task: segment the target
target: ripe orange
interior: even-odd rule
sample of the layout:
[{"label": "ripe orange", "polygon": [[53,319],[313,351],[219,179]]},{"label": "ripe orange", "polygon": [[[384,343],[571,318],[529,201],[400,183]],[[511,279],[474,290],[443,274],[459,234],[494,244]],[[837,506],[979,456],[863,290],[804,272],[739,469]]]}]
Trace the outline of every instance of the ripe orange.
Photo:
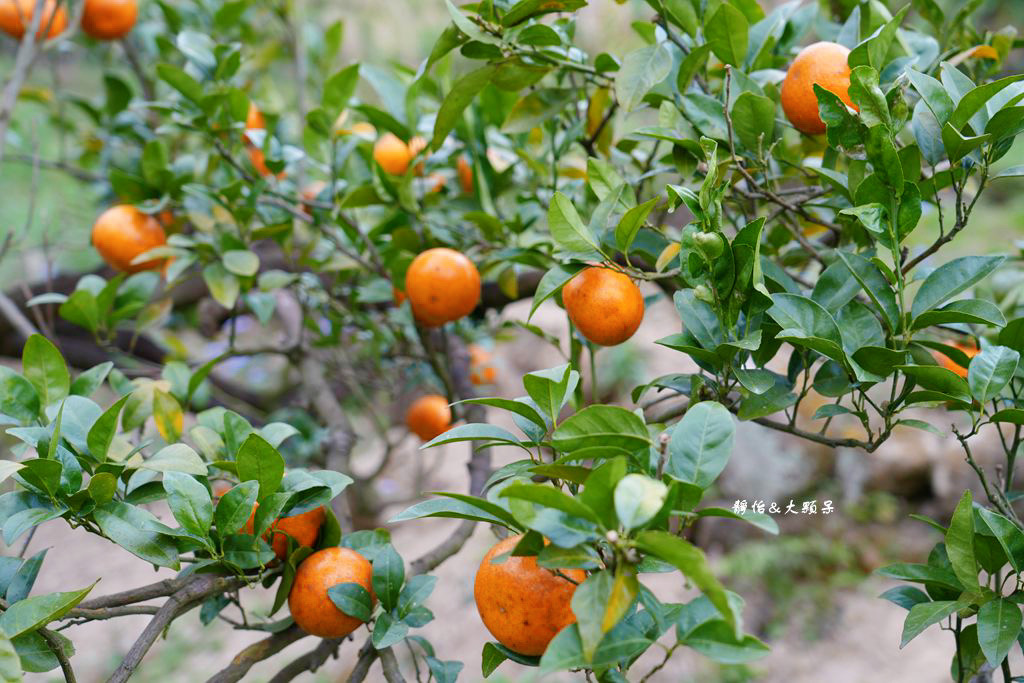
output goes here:
[{"label": "ripe orange", "polygon": [[804,48],[792,62],[781,88],[781,103],[785,114],[794,127],[809,135],[817,135],[826,132],[826,127],[819,115],[818,101],[813,88],[815,84],[834,93],[849,106],[856,108],[848,94],[851,70],[847,62],[849,50],[841,45],[829,42],[818,42]]},{"label": "ripe orange", "polygon": [[[525,655],[535,656],[543,654],[550,642],[561,629],[577,621],[570,605],[576,585],[552,571],[538,566],[535,557],[508,557],[498,565],[491,562],[495,557],[512,551],[521,536],[514,536],[499,542],[485,556],[475,577],[474,596],[478,611],[484,624],[497,641],[512,650]],[[577,569],[562,569],[562,573],[579,583],[585,580],[585,571]]]},{"label": "ripe orange", "polygon": [[372,587],[372,567],[369,561],[355,550],[339,547],[332,547],[315,552],[299,565],[288,599],[290,612],[297,625],[309,634],[324,638],[341,638],[351,633],[364,622],[339,610],[328,596],[327,589],[341,583],[359,583],[370,593],[374,603],[376,602]]},{"label": "ripe orange", "polygon": [[457,174],[462,191],[466,194],[472,194],[474,190],[474,184],[473,171],[469,162],[465,156],[461,156],[457,159],[456,166]]},{"label": "ripe orange", "polygon": [[266,164],[266,156],[261,148],[250,145],[248,149],[249,158],[253,167],[264,177],[273,176],[277,178],[281,178],[285,175],[284,171],[275,174]]},{"label": "ripe orange", "polygon": [[476,266],[463,254],[450,248],[433,248],[419,254],[411,263],[406,274],[406,292],[416,318],[424,325],[434,327],[459,319],[469,314],[479,303],[481,292],[481,281]]},{"label": "ripe orange", "polygon": [[409,430],[414,433],[422,440],[427,442],[445,432],[450,428],[452,420],[452,413],[447,399],[441,395],[431,394],[417,399],[409,408],[406,415],[406,423]]},{"label": "ripe orange", "polygon": [[120,271],[131,273],[160,268],[164,265],[164,259],[157,259],[138,264],[132,263],[137,256],[166,243],[166,236],[163,228],[154,217],[144,213],[131,205],[117,205],[105,211],[95,222],[92,232],[92,243],[107,264]]},{"label": "ripe orange", "polygon": [[380,137],[375,144],[373,150],[373,157],[383,170],[393,175],[403,175],[407,171],[409,163],[414,155],[410,150],[409,146],[396,136],[389,132]]},{"label": "ripe orange", "polygon": [[[21,39],[30,24],[37,0],[0,0],[0,30],[17,39]],[[63,5],[58,5],[57,0],[45,0],[43,7],[43,13],[36,36],[36,40],[51,39],[59,35],[66,29],[68,22],[67,13]]]},{"label": "ripe orange", "polygon": [[426,179],[427,189],[429,193],[437,194],[443,190],[446,184],[446,180],[445,176],[439,173],[431,173]]},{"label": "ripe orange", "polygon": [[83,13],[81,21],[82,30],[91,37],[101,40],[114,40],[122,37],[131,31],[137,20],[138,9],[137,0],[85,0]]},{"label": "ripe orange", "polygon": [[470,358],[470,376],[471,382],[475,385],[486,385],[493,384],[496,379],[496,370],[493,364],[491,353],[479,345],[473,344],[468,347]]},{"label": "ripe orange", "polygon": [[604,267],[586,267],[564,286],[562,293],[563,301],[570,320],[589,341],[606,346],[614,346],[627,340],[635,333],[643,319],[644,313],[643,297],[639,289],[626,274]]},{"label": "ripe orange", "polygon": [[[934,354],[941,366],[955,373],[961,377],[966,379],[968,374],[968,368],[963,367],[945,355],[937,352]],[[975,346],[957,342],[951,345],[964,353],[970,360],[981,351]]]},{"label": "ripe orange", "polygon": [[[266,130],[266,123],[263,114],[255,103],[250,102],[245,124],[246,130]],[[248,142],[247,136],[244,141]]]},{"label": "ripe orange", "polygon": [[[283,560],[287,556],[288,544],[288,536],[293,537],[298,546],[313,547],[326,518],[325,508],[321,507],[293,516],[276,519],[262,536],[271,546],[276,556]],[[256,503],[244,529],[245,533],[252,534],[254,530],[255,514],[260,504]]]}]

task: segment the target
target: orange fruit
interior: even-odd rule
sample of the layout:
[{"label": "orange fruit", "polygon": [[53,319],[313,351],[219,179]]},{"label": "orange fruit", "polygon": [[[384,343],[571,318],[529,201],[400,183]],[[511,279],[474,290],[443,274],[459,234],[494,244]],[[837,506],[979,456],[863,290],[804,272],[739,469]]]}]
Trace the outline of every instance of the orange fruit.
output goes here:
[{"label": "orange fruit", "polygon": [[[937,352],[934,354],[941,366],[955,373],[961,377],[966,379],[968,375],[968,368],[963,367],[950,358],[943,354]],[[977,355],[980,350],[975,346],[957,342],[950,344],[961,351],[970,359]]]},{"label": "orange fruit", "polygon": [[445,397],[435,394],[430,394],[417,399],[409,408],[406,415],[406,423],[409,430],[414,433],[423,441],[429,441],[450,429],[452,418],[452,414],[448,401]]},{"label": "orange fruit", "polygon": [[[298,546],[313,547],[326,518],[325,509],[321,506],[307,512],[292,516],[276,519],[262,536],[271,546],[276,556],[283,560],[287,556],[288,544],[288,536],[293,537]],[[244,529],[245,533],[253,535],[256,509],[260,506],[256,503]]]},{"label": "orange fruit", "polygon": [[82,30],[88,35],[99,40],[114,40],[122,37],[130,32],[137,20],[138,9],[137,0],[85,0],[81,24]]},{"label": "orange fruit", "polygon": [[[250,102],[245,124],[246,130],[266,130],[266,125],[265,119],[259,108],[254,103]],[[246,136],[245,141],[248,142],[249,140]]]},{"label": "orange fruit", "polygon": [[421,253],[411,262],[406,273],[405,288],[415,316],[424,325],[434,327],[459,319],[469,314],[479,303],[481,292],[481,283],[478,270],[469,258],[460,252],[447,248],[432,248]]},{"label": "orange fruit", "polygon": [[492,354],[481,346],[472,343],[468,348],[470,356],[470,376],[471,382],[475,385],[484,385],[493,384],[496,379],[496,370],[492,361]]},{"label": "orange fruit", "polygon": [[383,170],[393,175],[402,175],[406,173],[409,163],[414,155],[407,144],[390,132],[380,137],[375,144],[373,150],[373,157]]},{"label": "orange fruit", "polygon": [[157,259],[138,264],[133,264],[134,259],[143,253],[166,243],[166,236],[163,228],[153,216],[144,213],[131,205],[118,205],[106,210],[95,222],[92,232],[92,244],[107,264],[120,271],[131,273],[160,268],[164,265],[164,259]]},{"label": "orange fruit", "polygon": [[374,603],[376,602],[372,587],[372,566],[366,558],[354,550],[340,547],[332,547],[315,552],[299,565],[288,598],[290,612],[297,625],[309,634],[324,638],[341,638],[351,633],[364,622],[343,612],[330,600],[327,591],[330,587],[342,583],[358,583],[369,592]]},{"label": "orange fruit", "polygon": [[851,70],[847,62],[849,50],[841,45],[829,42],[818,42],[804,48],[791,64],[781,87],[781,102],[785,115],[795,128],[809,135],[816,135],[826,132],[826,127],[819,114],[818,101],[813,88],[815,84],[836,94],[843,102],[856,109],[848,93]]},{"label": "orange fruit", "polygon": [[433,194],[440,193],[444,188],[446,184],[446,180],[445,176],[439,173],[432,173],[426,178],[427,188],[428,192]]},{"label": "orange fruit", "polygon": [[[30,25],[37,0],[0,0],[0,30],[17,39],[21,39],[26,29]],[[67,13],[63,5],[58,5],[57,0],[45,0],[43,7],[43,13],[36,36],[36,40],[51,39],[59,35],[66,29],[68,22]]]},{"label": "orange fruit", "polygon": [[639,289],[625,273],[603,267],[593,266],[584,269],[563,287],[562,298],[569,318],[583,336],[592,342],[605,346],[614,346],[627,340],[635,333],[643,319],[644,311],[643,297]]},{"label": "orange fruit", "polygon": [[[474,598],[483,623],[498,642],[516,652],[531,656],[541,655],[558,632],[577,620],[569,605],[577,585],[550,570],[538,566],[534,556],[509,557],[499,564],[491,563],[495,557],[512,551],[521,537],[514,536],[497,543],[485,556],[477,572],[474,585]],[[585,571],[577,569],[562,569],[562,573],[578,583],[585,581]]]},{"label": "orange fruit", "polygon": [[456,166],[457,174],[460,186],[463,192],[467,194],[472,194],[474,190],[474,181],[472,168],[468,160],[465,156],[461,156],[457,159]]},{"label": "orange fruit", "polygon": [[[427,143],[425,139],[419,136],[415,136],[408,141],[408,148],[410,159],[415,157],[425,150],[427,146]],[[417,175],[422,175],[424,168],[424,162],[420,161],[415,167],[413,172]]]},{"label": "orange fruit", "polygon": [[248,151],[251,164],[257,171],[261,175],[265,177],[272,176],[279,178],[283,178],[285,174],[284,170],[275,174],[266,164],[266,158],[262,149],[254,146],[249,146]]}]

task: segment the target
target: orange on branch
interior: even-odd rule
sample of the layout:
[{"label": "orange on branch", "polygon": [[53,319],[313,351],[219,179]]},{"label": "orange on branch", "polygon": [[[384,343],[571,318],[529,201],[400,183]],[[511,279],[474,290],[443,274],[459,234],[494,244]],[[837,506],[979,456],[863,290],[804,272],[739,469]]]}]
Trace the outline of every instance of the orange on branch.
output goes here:
[{"label": "orange on branch", "polygon": [[432,327],[460,319],[472,312],[479,302],[481,293],[481,283],[478,270],[469,258],[460,252],[447,248],[433,248],[419,254],[411,263],[406,274],[405,289],[415,316],[422,324]]},{"label": "orange on branch", "polygon": [[[37,0],[0,0],[0,30],[17,39],[21,39],[32,20]],[[67,13],[63,5],[59,5],[56,0],[45,0],[36,37],[36,40],[51,39],[59,35],[67,28],[68,22]]]},{"label": "orange on branch", "polygon": [[[297,545],[307,547],[313,546],[326,519],[326,510],[321,506],[300,514],[276,519],[262,536],[271,546],[276,556],[283,560],[287,555],[289,535],[295,539]],[[255,513],[260,504],[256,503],[244,529],[245,534],[253,534],[255,527]]]},{"label": "orange on branch", "polygon": [[452,413],[448,401],[445,397],[435,394],[430,394],[417,399],[410,407],[406,414],[406,424],[409,430],[418,436],[423,442],[429,441],[450,429],[452,418]]},{"label": "orange on branch", "polygon": [[592,266],[584,269],[565,285],[562,292],[563,302],[570,319],[584,337],[592,342],[605,346],[614,346],[627,340],[635,333],[643,319],[644,313],[643,295],[627,274],[604,267]]},{"label": "orange on branch", "polygon": [[[968,375],[968,368],[960,365],[951,358],[939,352],[935,352],[935,356],[941,366],[955,373],[959,376],[966,379]],[[965,354],[969,360],[979,353],[980,349],[973,345],[956,342],[951,345]]]},{"label": "orange on branch", "polygon": [[457,175],[461,189],[466,194],[472,194],[474,191],[474,180],[472,167],[468,160],[465,156],[459,156],[456,163],[456,167]]},{"label": "orange on branch", "polygon": [[115,40],[128,34],[136,23],[138,12],[137,0],[85,0],[81,22],[82,30],[88,35],[99,40]]},{"label": "orange on branch", "polygon": [[373,157],[383,170],[392,175],[403,175],[407,171],[409,163],[414,155],[407,144],[390,132],[380,137],[375,144],[373,150]]},{"label": "orange on branch", "polygon": [[[576,585],[553,571],[538,566],[534,556],[510,557],[496,564],[491,561],[498,556],[512,551],[522,536],[514,536],[497,543],[485,556],[477,572],[474,585],[474,598],[483,623],[498,642],[516,652],[531,656],[541,655],[558,632],[576,621],[570,604]],[[577,569],[564,569],[560,572],[580,584],[585,578],[585,571]]]},{"label": "orange on branch", "polygon": [[92,232],[92,244],[106,263],[119,271],[131,273],[160,268],[164,265],[164,259],[157,259],[137,264],[132,264],[136,257],[152,249],[166,244],[166,233],[156,218],[141,211],[131,205],[118,205],[106,210],[95,222]]},{"label": "orange on branch", "polygon": [[339,610],[329,597],[327,591],[333,586],[344,583],[358,583],[370,593],[372,602],[376,602],[372,587],[372,566],[366,558],[354,550],[340,547],[332,547],[315,552],[299,565],[288,598],[289,610],[297,625],[307,633],[324,638],[341,638],[351,633],[364,622]]},{"label": "orange on branch", "polygon": [[472,343],[468,348],[470,356],[470,376],[471,382],[475,385],[486,385],[493,384],[496,379],[496,370],[493,364],[492,354],[481,346]]},{"label": "orange on branch", "polygon": [[816,135],[826,132],[826,127],[819,114],[818,100],[813,87],[816,84],[838,96],[847,105],[856,109],[848,93],[851,70],[847,62],[849,50],[841,45],[829,42],[818,42],[804,48],[791,64],[781,87],[780,99],[785,115],[795,128],[809,135]]}]

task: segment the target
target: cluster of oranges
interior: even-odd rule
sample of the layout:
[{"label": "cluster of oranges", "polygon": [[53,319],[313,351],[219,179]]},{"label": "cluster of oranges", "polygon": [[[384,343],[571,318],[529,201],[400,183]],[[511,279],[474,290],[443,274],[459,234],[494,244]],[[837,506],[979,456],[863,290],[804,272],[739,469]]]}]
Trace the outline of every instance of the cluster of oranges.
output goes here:
[{"label": "cluster of oranges", "polygon": [[[81,27],[86,34],[98,40],[109,41],[119,39],[129,33],[136,23],[138,11],[137,0],[85,0],[82,12]],[[22,37],[32,22],[36,0],[0,0],[0,30],[18,39]],[[52,39],[65,31],[68,25],[68,17],[66,9],[56,0],[45,0],[36,36],[37,40]]]},{"label": "cluster of oranges", "polygon": [[[426,149],[427,144],[423,137],[413,136],[407,143],[392,133],[388,132],[381,136],[373,146],[373,159],[384,171],[392,175],[405,175],[413,161]],[[467,194],[472,194],[474,190],[473,170],[467,158],[460,155],[456,160],[456,174],[461,190]],[[439,173],[433,173],[427,179],[428,191],[436,193],[442,191],[447,181],[446,177]],[[421,161],[413,167],[414,174],[418,176],[423,174],[425,164]],[[353,131],[358,124],[354,124]]]},{"label": "cluster of oranges", "polygon": [[[585,573],[578,569],[549,570],[538,566],[535,557],[507,557],[522,537],[516,536],[501,541],[492,547],[481,562],[474,581],[474,599],[482,620],[495,639],[510,649],[525,655],[541,655],[558,632],[575,621],[570,602],[577,585],[585,580]],[[337,584],[354,583],[361,585],[376,603],[372,585],[372,564],[356,550],[340,547],[329,547],[313,553],[299,564],[288,598],[289,610],[297,625],[309,634],[325,638],[346,637],[362,624],[361,620],[340,610],[329,597],[328,590]],[[277,519],[262,537],[271,544],[275,554],[280,560],[286,559],[289,536],[301,547],[314,547],[326,518],[325,508],[320,507],[298,515]],[[244,531],[250,535],[253,531],[255,508]]]}]

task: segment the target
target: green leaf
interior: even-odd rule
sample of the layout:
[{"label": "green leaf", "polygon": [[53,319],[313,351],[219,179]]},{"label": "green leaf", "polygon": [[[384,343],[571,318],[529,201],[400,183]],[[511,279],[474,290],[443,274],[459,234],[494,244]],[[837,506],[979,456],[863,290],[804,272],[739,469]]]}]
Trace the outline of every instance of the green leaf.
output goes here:
[{"label": "green leaf", "polygon": [[591,405],[566,419],[552,434],[552,445],[561,452],[570,452],[586,448],[601,447],[632,452],[649,447],[650,439],[643,419],[634,413],[619,406],[601,405]]},{"label": "green leaf", "polygon": [[245,481],[235,486],[222,496],[215,509],[214,519],[218,530],[224,535],[235,533],[245,525],[252,513],[257,499],[258,485],[257,481]]},{"label": "green leaf", "polygon": [[23,423],[32,423],[40,416],[40,402],[39,395],[33,384],[24,377],[6,366],[0,366],[0,414],[9,416]]},{"label": "green leaf", "polygon": [[490,64],[466,74],[456,81],[445,97],[436,116],[431,147],[435,149],[439,148],[449,133],[453,130],[466,107],[488,83],[492,82],[498,70],[497,66]]},{"label": "green leaf", "polygon": [[607,528],[614,528],[617,524],[617,520],[614,502],[614,493],[616,486],[626,473],[627,469],[627,460],[621,456],[604,462],[590,472],[585,481],[583,489],[579,496],[581,501],[592,509],[600,518],[603,525]]},{"label": "green leaf", "polygon": [[155,565],[175,569],[179,567],[178,551],[170,538],[154,530],[153,523],[158,523],[155,517],[144,509],[122,502],[115,501],[95,510],[93,514],[104,535],[131,553]]},{"label": "green leaf", "polygon": [[901,23],[910,8],[909,3],[896,13],[891,20],[881,26],[870,36],[862,41],[852,49],[848,57],[848,63],[851,68],[862,65],[869,65],[880,71],[884,68],[887,55]]},{"label": "green leaf", "polygon": [[963,591],[965,587],[960,584],[955,574],[947,569],[921,564],[896,563],[879,569],[875,572],[882,576],[899,580],[928,584],[935,584],[958,591]]},{"label": "green leaf", "polygon": [[973,397],[983,404],[998,396],[1006,386],[1014,375],[1019,364],[1020,356],[1018,352],[1007,347],[984,344],[981,352],[974,356],[969,365],[967,381]]},{"label": "green leaf", "polygon": [[258,272],[260,263],[259,258],[256,253],[246,250],[229,250],[223,254],[222,261],[226,270],[236,275],[244,277],[252,277]]},{"label": "green leaf", "polygon": [[[461,499],[435,498],[413,505],[390,519],[389,524],[416,519],[434,517],[465,519],[504,526],[511,526],[507,520],[507,511],[502,515],[496,514],[491,507],[484,505],[487,501],[476,504]],[[512,528],[522,529],[517,522]]]},{"label": "green leaf", "polygon": [[682,642],[692,649],[717,662],[724,664],[738,665],[764,657],[770,652],[770,648],[757,638],[751,635],[737,635],[729,625],[721,620],[716,619],[701,624],[688,633]]},{"label": "green leaf", "polygon": [[166,472],[163,477],[163,485],[171,512],[183,529],[201,538],[208,537],[213,519],[213,506],[210,494],[205,486],[189,475],[177,472]]},{"label": "green leaf", "polygon": [[946,548],[953,571],[960,583],[969,590],[979,590],[978,569],[974,553],[974,521],[972,494],[968,489],[963,495],[955,510],[945,537]]},{"label": "green leaf", "polygon": [[928,75],[909,68],[905,72],[940,126],[944,126],[951,116],[955,106],[951,98],[940,81]]},{"label": "green leaf", "polygon": [[90,396],[102,386],[113,366],[112,362],[108,361],[99,364],[79,374],[72,382],[69,390],[71,395]]},{"label": "green leaf", "polygon": [[527,318],[527,323],[542,303],[552,297],[558,291],[581,270],[584,266],[573,264],[568,265],[555,265],[543,275],[535,291],[530,312]]},{"label": "green leaf", "polygon": [[968,601],[932,601],[912,605],[905,621],[900,645],[901,649],[930,626],[940,622],[952,614],[969,605]]},{"label": "green leaf", "polygon": [[978,613],[977,623],[979,644],[990,666],[997,668],[1006,657],[1021,631],[1022,623],[1022,615],[1020,606],[1011,600],[1004,598],[998,598],[982,605]]},{"label": "green leaf", "polygon": [[33,631],[64,615],[85,598],[96,583],[77,591],[54,593],[26,598],[11,605],[0,617],[0,628],[8,638],[14,638],[24,633]]},{"label": "green leaf", "polygon": [[[23,679],[22,665],[14,645],[5,635],[0,635],[0,682],[7,683],[20,683]],[[69,652],[65,649],[65,654],[69,656],[73,651],[72,647]]]},{"label": "green leaf", "polygon": [[521,0],[508,9],[502,17],[501,21],[502,25],[507,27],[517,25],[529,19],[546,13],[559,12],[572,12],[587,5],[586,0]]},{"label": "green leaf", "polygon": [[965,256],[953,260],[932,271],[924,281],[917,293],[912,304],[911,315],[915,319],[920,315],[937,307],[949,299],[966,290],[996,269],[1005,260],[1005,256]]},{"label": "green leaf", "polygon": [[447,444],[468,441],[495,442],[523,447],[518,437],[504,429],[493,425],[480,423],[471,423],[457,426],[440,435],[432,440],[422,445],[421,450]]},{"label": "green leaf", "polygon": [[666,531],[642,531],[636,537],[636,544],[638,548],[675,566],[706,596],[719,611],[726,622],[737,631],[737,637],[741,637],[738,618],[725,590],[712,572],[702,551],[683,539]]},{"label": "green leaf", "polygon": [[1001,328],[1006,324],[1006,320],[998,306],[989,301],[980,299],[956,300],[942,307],[922,314],[913,321],[913,330],[921,329],[934,325],[943,325],[953,323],[960,323],[990,325]]},{"label": "green leaf", "polygon": [[694,484],[703,489],[709,487],[722,472],[732,452],[735,430],[732,416],[723,405],[711,401],[704,401],[691,406],[673,429],[668,448],[667,473],[678,480]]},{"label": "green leaf", "polygon": [[941,140],[951,163],[956,163],[975,150],[990,142],[993,137],[989,134],[970,136],[966,136],[954,128],[950,123],[946,123],[941,129]]},{"label": "green leaf", "polygon": [[107,458],[110,447],[117,432],[118,420],[123,407],[129,399],[131,394],[122,397],[105,411],[93,424],[87,435],[87,444],[90,452],[98,461],[102,462]]},{"label": "green leaf", "polygon": [[1024,566],[1024,533],[1015,524],[1005,517],[984,507],[978,506],[976,511],[981,521],[995,537],[1002,547],[1011,565],[1017,572]]},{"label": "green leaf", "polygon": [[729,3],[723,2],[711,17],[705,21],[704,27],[706,40],[714,54],[725,63],[737,67],[741,66],[747,53],[749,34],[749,24],[745,15]]},{"label": "green leaf", "polygon": [[372,638],[373,646],[378,650],[393,646],[405,639],[410,627],[404,622],[395,620],[393,616],[389,613],[385,612],[380,615],[375,622],[372,634]]},{"label": "green leaf", "polygon": [[831,314],[819,304],[808,298],[799,295],[786,293],[772,294],[773,305],[767,312],[783,329],[777,334],[777,338],[808,347],[830,358],[841,361],[845,361],[841,334],[838,326]]},{"label": "green leaf", "polygon": [[[735,134],[744,147],[755,152],[761,149],[767,149],[774,138],[775,116],[776,105],[770,98],[747,91],[740,94],[732,105],[731,114]],[[722,4],[723,8],[729,6]]]},{"label": "green leaf", "polygon": [[914,379],[923,387],[931,391],[969,403],[971,399],[969,388],[967,382],[957,374],[943,367],[930,365],[926,366],[899,365],[895,367]]},{"label": "green leaf", "polygon": [[631,111],[639,104],[647,93],[670,74],[673,63],[671,54],[663,43],[640,48],[626,54],[615,78],[615,88],[616,98],[625,111]]},{"label": "green leaf", "polygon": [[892,125],[888,105],[879,85],[879,74],[877,70],[869,66],[858,66],[851,70],[849,93],[851,100],[858,105],[861,119],[869,128],[881,124],[886,127],[886,133]]},{"label": "green leaf", "polygon": [[259,485],[259,496],[261,500],[279,489],[284,475],[285,467],[284,459],[276,449],[262,437],[254,433],[248,436],[240,448],[236,457],[237,471],[240,481],[256,481]]},{"label": "green leaf", "polygon": [[203,97],[202,86],[194,79],[178,67],[168,64],[162,63],[156,65],[156,71],[160,79],[164,81],[187,98],[199,105]]},{"label": "green leaf", "polygon": [[561,249],[576,254],[596,255],[600,253],[600,248],[597,238],[582,221],[570,199],[560,192],[556,192],[551,201],[548,212],[548,221],[552,238]]},{"label": "green leaf", "polygon": [[482,675],[486,678],[497,669],[499,665],[508,659],[502,651],[493,642],[486,642],[481,655],[481,669]]},{"label": "green leaf", "polygon": [[369,592],[362,585],[352,582],[346,582],[333,585],[327,589],[327,594],[332,603],[342,612],[363,622],[369,621],[372,615],[373,607],[373,600]]},{"label": "green leaf", "polygon": [[331,112],[335,117],[346,108],[358,84],[359,72],[359,63],[354,63],[338,71],[325,81],[322,102],[323,107]]},{"label": "green leaf", "polygon": [[140,469],[146,469],[158,472],[180,472],[188,474],[201,475],[205,476],[208,472],[207,466],[199,455],[190,447],[183,443],[177,443],[165,447],[139,465]]},{"label": "green leaf", "polygon": [[44,408],[68,396],[70,387],[70,375],[65,362],[56,346],[42,335],[34,334],[25,343],[22,354],[23,372],[25,377],[35,388]]},{"label": "green leaf", "polygon": [[900,606],[909,611],[914,605],[932,601],[927,594],[920,590],[911,586],[900,585],[892,588],[882,593],[879,597]]},{"label": "green leaf", "polygon": [[624,254],[628,252],[638,232],[646,222],[647,218],[659,201],[658,196],[628,210],[623,216],[616,228],[615,233],[616,245]]},{"label": "green leaf", "polygon": [[708,507],[696,511],[697,517],[720,517],[739,520],[747,522],[773,535],[778,535],[779,531],[778,525],[772,517],[763,513],[759,513],[748,510],[739,515],[728,508]]},{"label": "green leaf", "polygon": [[575,589],[571,599],[571,607],[577,622],[584,659],[589,662],[593,660],[594,654],[607,629],[603,629],[603,619],[606,607],[609,603],[612,591],[613,577],[611,571],[601,571],[591,575]]},{"label": "green leaf", "polygon": [[665,502],[668,492],[668,487],[662,482],[642,474],[634,473],[625,476],[618,483],[614,492],[614,507],[619,520],[627,530],[641,527],[654,518]]},{"label": "green leaf", "polygon": [[570,515],[591,521],[596,524],[600,524],[600,518],[591,508],[579,500],[552,486],[528,483],[514,483],[501,490],[499,496],[505,498],[513,498],[530,501],[546,507],[563,511]]},{"label": "green leaf", "polygon": [[230,309],[234,307],[240,293],[240,284],[236,276],[227,270],[222,263],[211,263],[203,269],[203,278],[207,285],[214,300],[226,309]]},{"label": "green leaf", "polygon": [[377,554],[373,561],[373,569],[372,584],[375,594],[380,601],[385,610],[390,611],[395,607],[405,579],[405,572],[404,563],[401,557],[389,543]]},{"label": "green leaf", "polygon": [[[1005,78],[978,86],[966,93],[959,101],[948,122],[957,131],[961,130],[979,111],[983,111],[986,103],[1006,87],[1024,78],[1024,74],[1015,74]],[[984,124],[980,129],[973,131],[978,134],[984,132]],[[987,123],[988,119],[986,114],[982,123]]]}]

